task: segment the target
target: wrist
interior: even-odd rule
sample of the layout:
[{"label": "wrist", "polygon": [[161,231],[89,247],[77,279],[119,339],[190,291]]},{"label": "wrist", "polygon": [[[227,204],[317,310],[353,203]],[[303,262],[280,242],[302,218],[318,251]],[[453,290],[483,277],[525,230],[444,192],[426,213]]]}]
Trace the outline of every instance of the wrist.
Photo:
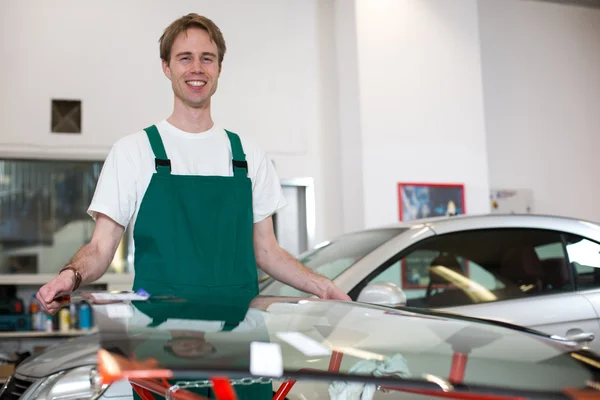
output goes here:
[{"label": "wrist", "polygon": [[75,285],[74,274],[73,272],[69,270],[63,271],[61,270],[56,278],[64,283],[64,287],[68,287],[69,289],[65,291],[69,292],[73,291],[74,285]]},{"label": "wrist", "polygon": [[81,274],[73,267],[69,265],[59,271],[59,276],[64,276],[68,279],[70,279],[71,287],[70,291],[74,291],[77,290],[81,283],[82,279]]},{"label": "wrist", "polygon": [[314,285],[315,289],[313,294],[321,298],[327,294],[332,284],[332,283],[329,279],[321,275],[318,275],[316,280],[314,281]]}]

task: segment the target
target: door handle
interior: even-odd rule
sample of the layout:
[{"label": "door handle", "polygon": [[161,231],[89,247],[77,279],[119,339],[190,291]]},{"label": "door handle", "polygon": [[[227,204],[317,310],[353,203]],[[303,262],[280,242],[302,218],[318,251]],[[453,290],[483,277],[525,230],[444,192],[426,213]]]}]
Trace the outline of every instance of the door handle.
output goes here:
[{"label": "door handle", "polygon": [[590,332],[580,332],[582,333],[573,334],[566,337],[567,340],[572,341],[579,343],[589,342],[594,341],[595,337],[594,333]]},{"label": "door handle", "polygon": [[574,333],[567,336],[551,335],[552,339],[562,342],[566,342],[575,343],[578,345],[585,345],[595,339],[595,334],[591,332],[577,332],[579,333]]},{"label": "door handle", "polygon": [[565,336],[553,335],[549,337],[552,339],[557,340],[560,342],[571,343],[571,345],[575,343],[576,345],[581,346],[587,347],[587,344],[596,338],[593,332],[578,332]]}]

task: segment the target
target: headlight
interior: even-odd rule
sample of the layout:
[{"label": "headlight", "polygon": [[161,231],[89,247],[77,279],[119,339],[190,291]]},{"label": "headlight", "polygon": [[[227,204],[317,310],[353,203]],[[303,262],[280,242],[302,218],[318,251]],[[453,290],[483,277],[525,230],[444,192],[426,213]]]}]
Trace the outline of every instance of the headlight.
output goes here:
[{"label": "headlight", "polygon": [[92,400],[96,399],[102,395],[109,385],[101,385],[99,376],[95,366],[85,366],[70,370],[59,372],[37,382],[28,389],[22,397],[22,400]]}]

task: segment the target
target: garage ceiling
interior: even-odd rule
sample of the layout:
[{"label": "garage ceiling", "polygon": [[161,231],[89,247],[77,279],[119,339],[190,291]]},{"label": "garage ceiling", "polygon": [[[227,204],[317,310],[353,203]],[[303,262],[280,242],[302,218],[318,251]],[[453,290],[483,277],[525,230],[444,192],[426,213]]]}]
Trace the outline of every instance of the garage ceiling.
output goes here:
[{"label": "garage ceiling", "polygon": [[600,8],[600,0],[533,0],[536,1],[540,1],[552,3],[556,3],[581,6],[595,8]]}]

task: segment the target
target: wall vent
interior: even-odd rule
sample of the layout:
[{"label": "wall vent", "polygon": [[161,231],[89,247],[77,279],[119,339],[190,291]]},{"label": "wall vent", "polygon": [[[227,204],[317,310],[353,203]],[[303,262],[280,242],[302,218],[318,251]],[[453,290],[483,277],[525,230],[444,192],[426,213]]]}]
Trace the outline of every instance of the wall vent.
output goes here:
[{"label": "wall vent", "polygon": [[58,100],[52,99],[52,106],[51,131],[53,133],[71,133],[69,134],[81,133],[81,100]]}]

